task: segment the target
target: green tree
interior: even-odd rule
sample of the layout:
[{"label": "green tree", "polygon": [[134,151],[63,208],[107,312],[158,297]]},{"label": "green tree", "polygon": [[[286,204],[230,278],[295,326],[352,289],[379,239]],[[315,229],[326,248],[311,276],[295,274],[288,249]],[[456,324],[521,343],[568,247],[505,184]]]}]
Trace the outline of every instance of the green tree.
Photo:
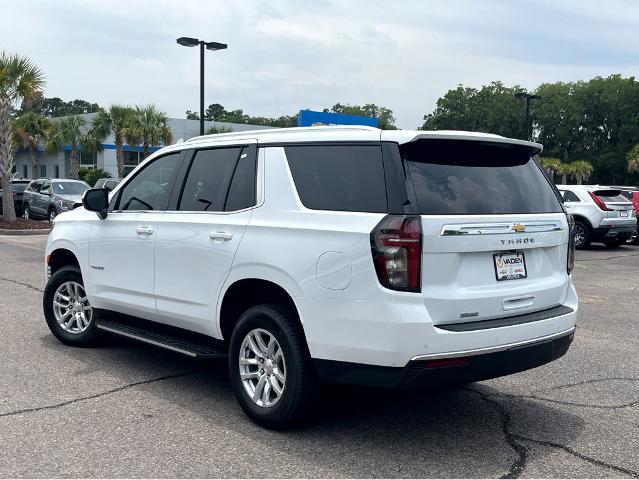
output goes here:
[{"label": "green tree", "polygon": [[561,163],[557,168],[557,174],[561,176],[561,184],[568,184],[568,178],[572,176],[573,174],[573,169],[571,164],[567,163]]},{"label": "green tree", "polygon": [[123,147],[125,140],[125,135],[128,127],[135,115],[135,110],[127,106],[111,105],[108,110],[101,110],[94,118],[92,124],[92,129],[97,137],[103,141],[108,135],[112,133],[114,137],[114,144],[116,148],[116,161],[119,179],[124,177]]},{"label": "green tree", "polygon": [[70,145],[71,149],[70,156],[71,170],[70,174],[72,179],[79,179],[80,154],[80,150],[90,153],[96,153],[101,147],[101,138],[95,131],[86,129],[86,121],[81,115],[71,115],[73,116],[63,117],[56,121],[50,130],[45,142],[48,151],[53,152],[57,151],[65,145]]},{"label": "green tree", "polygon": [[31,159],[32,177],[35,178],[38,176],[38,146],[44,143],[47,135],[52,126],[52,121],[48,118],[36,112],[31,111],[27,111],[13,120],[13,141],[14,147],[24,149],[28,151]]},{"label": "green tree", "polygon": [[345,114],[354,115],[374,117],[378,117],[378,125],[380,129],[392,130],[396,129],[395,122],[396,120],[392,110],[386,107],[381,107],[374,104],[366,104],[362,106],[337,103],[329,109],[325,107],[324,112]]},{"label": "green tree", "polygon": [[472,88],[459,85],[454,89],[449,91],[437,101],[436,107],[433,113],[424,116],[424,123],[421,128],[425,130],[454,130],[477,131],[502,135],[515,138],[526,138],[527,127],[524,123],[525,115],[525,104],[515,97],[515,93],[522,90],[520,86],[506,87],[500,82],[493,82],[479,89]]},{"label": "green tree", "polygon": [[544,151],[549,155],[559,158],[563,161],[567,161],[580,148],[582,133],[580,128],[584,113],[578,93],[583,86],[583,82],[570,83],[559,82],[555,83],[546,83],[539,86],[535,93],[541,96],[541,100],[536,101],[532,116],[536,132],[536,140],[544,145]]},{"label": "green tree", "polygon": [[593,166],[588,162],[584,160],[578,160],[570,163],[571,172],[576,181],[579,185],[589,178],[593,170]]},{"label": "green tree", "polygon": [[168,118],[166,114],[160,111],[153,105],[149,105],[142,107],[136,107],[133,116],[124,131],[124,137],[129,145],[137,145],[142,144],[143,148],[143,157],[146,158],[150,153],[150,147],[162,144],[169,144],[173,141],[172,132],[168,124]]},{"label": "green tree", "polygon": [[627,163],[627,171],[630,173],[639,173],[639,144],[636,144],[628,153],[626,157]]},{"label": "green tree", "polygon": [[91,186],[94,186],[98,179],[103,178],[111,178],[111,174],[107,171],[102,169],[80,168],[79,171],[79,179],[86,182]]},{"label": "green tree", "polygon": [[[45,81],[42,71],[26,57],[2,52],[0,56],[0,187],[5,192],[11,192],[11,177],[14,164],[14,148],[12,144],[13,137],[12,133],[11,112],[19,103],[27,105],[41,96]],[[15,221],[15,211],[13,202],[4,202],[3,219],[9,222]]]},{"label": "green tree", "polygon": [[561,166],[561,162],[558,158],[550,157],[541,157],[541,163],[543,167],[547,172],[550,177],[554,180],[555,174],[557,174]]},{"label": "green tree", "polygon": [[30,109],[45,116],[53,118],[65,116],[91,113],[99,111],[100,107],[97,103],[89,102],[85,100],[77,99],[67,102],[58,97],[46,97],[37,99],[32,106],[23,106],[18,113],[21,114]]},{"label": "green tree", "polygon": [[[209,105],[205,111],[204,119],[208,121],[216,121],[221,122],[269,126],[281,128],[285,128],[297,126],[297,115],[285,115],[275,118],[255,116],[255,117],[244,113],[243,109],[228,111],[220,104],[216,103]],[[185,118],[193,120],[199,120],[199,113],[187,109]]]},{"label": "green tree", "polygon": [[214,126],[209,128],[206,132],[206,134],[218,134],[229,133],[233,131],[231,128],[225,127],[216,127]]}]

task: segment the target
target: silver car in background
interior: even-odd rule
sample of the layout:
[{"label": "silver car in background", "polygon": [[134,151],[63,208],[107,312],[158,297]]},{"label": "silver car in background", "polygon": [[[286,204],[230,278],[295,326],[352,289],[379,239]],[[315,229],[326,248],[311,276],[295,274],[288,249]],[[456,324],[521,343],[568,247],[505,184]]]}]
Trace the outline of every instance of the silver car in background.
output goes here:
[{"label": "silver car in background", "polygon": [[575,242],[576,248],[587,248],[592,241],[601,242],[610,247],[617,247],[623,244],[636,233],[637,227],[636,213],[631,202],[622,193],[620,189],[597,185],[556,185],[562,196],[567,213],[572,214],[575,221]]}]

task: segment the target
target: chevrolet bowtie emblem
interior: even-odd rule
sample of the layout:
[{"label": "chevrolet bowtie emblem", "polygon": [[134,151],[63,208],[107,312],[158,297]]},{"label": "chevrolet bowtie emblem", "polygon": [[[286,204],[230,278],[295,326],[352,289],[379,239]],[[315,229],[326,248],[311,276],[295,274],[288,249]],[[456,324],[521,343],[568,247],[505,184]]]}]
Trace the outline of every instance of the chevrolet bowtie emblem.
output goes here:
[{"label": "chevrolet bowtie emblem", "polygon": [[512,225],[511,229],[516,232],[519,233],[525,232],[526,228],[526,226],[522,224],[518,223],[516,223]]}]

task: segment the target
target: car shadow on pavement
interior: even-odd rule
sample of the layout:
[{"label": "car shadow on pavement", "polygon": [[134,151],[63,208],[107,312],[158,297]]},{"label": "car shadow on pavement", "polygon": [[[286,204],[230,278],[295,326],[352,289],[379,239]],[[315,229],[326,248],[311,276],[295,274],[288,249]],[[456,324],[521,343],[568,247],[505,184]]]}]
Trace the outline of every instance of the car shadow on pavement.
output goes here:
[{"label": "car shadow on pavement", "polygon": [[99,349],[79,349],[63,346],[50,336],[41,340],[46,347],[57,349],[60,356],[72,357],[84,365],[76,374],[87,376],[100,372],[103,376],[122,379],[118,384],[126,385],[131,379],[153,374],[158,381],[132,383],[132,387],[155,397],[154,403],[188,414],[189,423],[214,435],[231,431],[243,439],[245,452],[262,452],[277,449],[326,471],[328,476],[500,476],[525,467],[528,448],[525,439],[554,439],[569,443],[583,431],[583,420],[558,406],[534,400],[503,395],[497,388],[480,383],[450,389],[413,392],[325,385],[313,406],[313,416],[304,424],[285,431],[267,431],[252,423],[242,412],[234,397],[229,381],[225,361],[197,361],[121,338],[108,337]]}]

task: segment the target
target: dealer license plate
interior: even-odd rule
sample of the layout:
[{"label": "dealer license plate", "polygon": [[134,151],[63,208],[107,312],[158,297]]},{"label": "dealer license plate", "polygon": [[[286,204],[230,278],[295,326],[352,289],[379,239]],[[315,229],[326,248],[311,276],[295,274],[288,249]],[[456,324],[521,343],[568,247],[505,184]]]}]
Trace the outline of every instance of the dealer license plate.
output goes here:
[{"label": "dealer license plate", "polygon": [[511,252],[507,253],[497,253],[493,255],[496,279],[498,281],[522,279],[527,277],[526,267],[524,253],[522,252]]}]

